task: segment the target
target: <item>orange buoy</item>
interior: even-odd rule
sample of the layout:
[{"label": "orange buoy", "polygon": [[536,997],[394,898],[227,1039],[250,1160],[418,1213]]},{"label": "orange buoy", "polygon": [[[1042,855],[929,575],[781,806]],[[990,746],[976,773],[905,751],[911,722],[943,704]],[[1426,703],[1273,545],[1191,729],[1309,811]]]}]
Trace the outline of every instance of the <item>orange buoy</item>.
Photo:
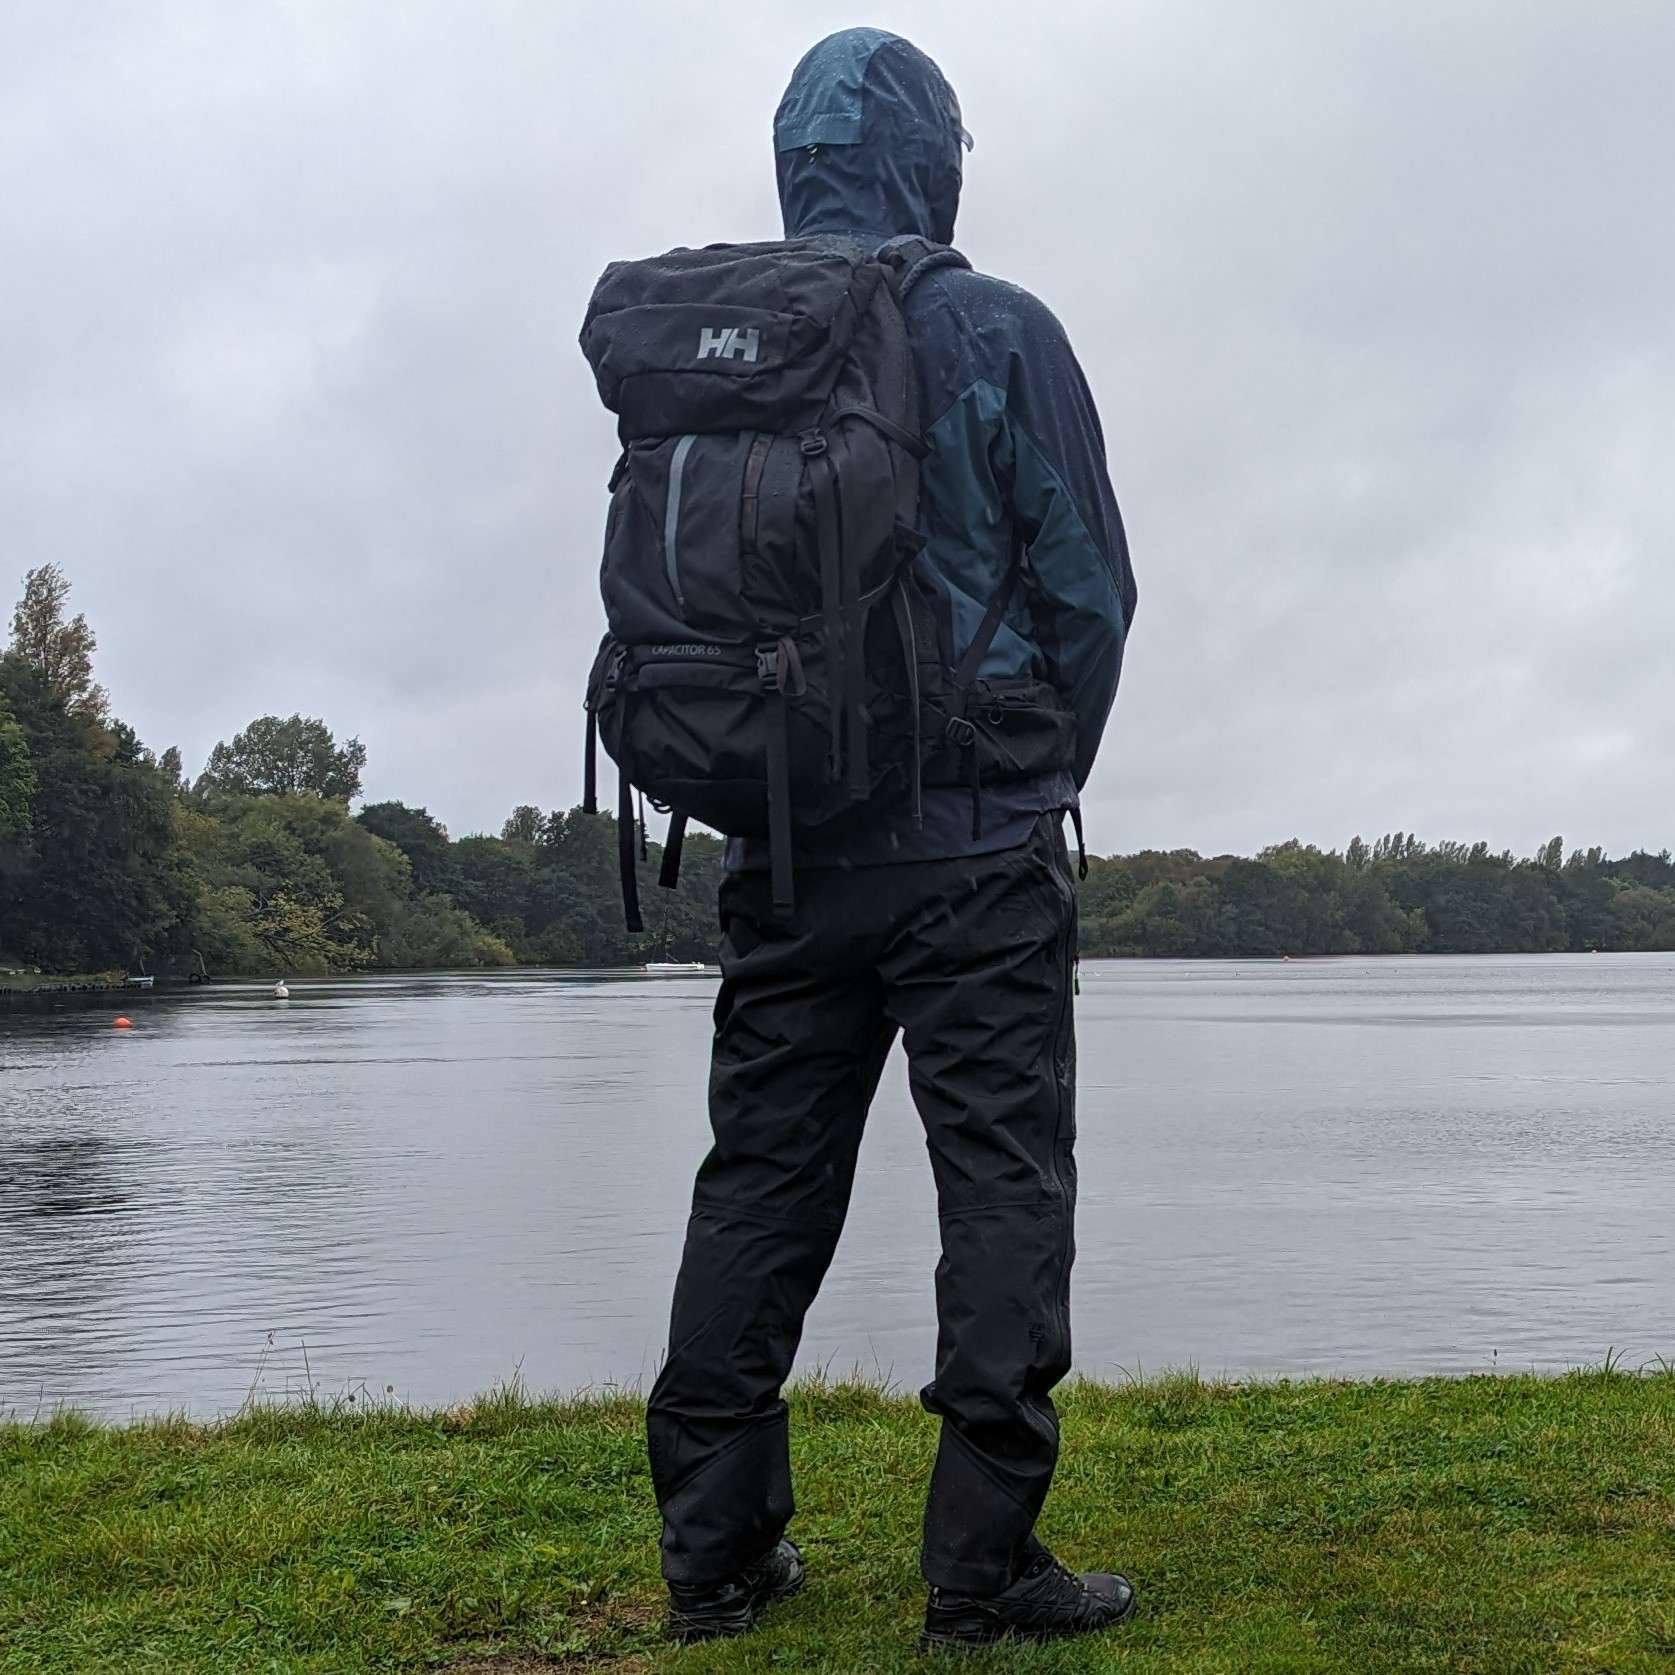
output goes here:
[{"label": "orange buoy", "polygon": [[114,1027],[118,1029],[132,1029],[134,1026],[131,1019],[125,1016],[118,1016],[115,1020]]}]

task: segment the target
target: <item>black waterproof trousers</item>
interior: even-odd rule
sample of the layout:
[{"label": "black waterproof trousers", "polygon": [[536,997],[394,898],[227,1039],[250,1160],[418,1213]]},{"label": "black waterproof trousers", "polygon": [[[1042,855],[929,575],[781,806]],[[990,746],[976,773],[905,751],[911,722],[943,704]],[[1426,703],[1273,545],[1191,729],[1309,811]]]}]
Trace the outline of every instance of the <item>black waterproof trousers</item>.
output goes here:
[{"label": "black waterproof trousers", "polygon": [[938,1195],[942,1255],[935,1275],[939,1325],[935,1376],[921,1400],[943,1425],[925,1516],[922,1568],[930,1585],[983,1594],[1007,1587],[1034,1550],[1031,1534],[1055,1469],[1059,1427],[1049,1392],[1070,1366],[1068,1291],[1075,1199],[1073,977],[1077,904],[1058,815],[1044,816],[1025,846],[985,856],[851,870],[799,871],[794,923],[774,924],[766,874],[735,874],[722,885],[722,973],[709,1093],[715,1144],[699,1172],[674,1302],[668,1358],[648,1402],[652,1474],[664,1519],[663,1572],[671,1582],[713,1582],[754,1561],[781,1538],[793,1511],[783,1384],[844,1222],[866,1113],[896,1031],[902,1032]]}]

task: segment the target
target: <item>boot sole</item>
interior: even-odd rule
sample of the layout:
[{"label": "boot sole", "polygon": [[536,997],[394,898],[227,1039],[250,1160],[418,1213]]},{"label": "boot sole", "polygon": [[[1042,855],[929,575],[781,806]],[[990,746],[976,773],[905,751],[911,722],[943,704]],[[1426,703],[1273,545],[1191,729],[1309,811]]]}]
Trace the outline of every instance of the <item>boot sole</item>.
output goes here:
[{"label": "boot sole", "polygon": [[994,1631],[964,1634],[926,1629],[921,1632],[917,1648],[920,1656],[943,1652],[977,1652],[1010,1642],[1039,1644],[1106,1632],[1129,1622],[1138,1610],[1138,1593],[1132,1595],[1122,1612],[1096,1628],[1023,1630],[998,1628]]},{"label": "boot sole", "polygon": [[753,1629],[760,1613],[768,1607],[787,1601],[802,1591],[806,1581],[806,1570],[802,1570],[790,1581],[749,1602],[737,1612],[724,1617],[684,1618],[671,1615],[666,1626],[666,1639],[677,1644],[692,1644],[715,1639],[739,1637]]}]

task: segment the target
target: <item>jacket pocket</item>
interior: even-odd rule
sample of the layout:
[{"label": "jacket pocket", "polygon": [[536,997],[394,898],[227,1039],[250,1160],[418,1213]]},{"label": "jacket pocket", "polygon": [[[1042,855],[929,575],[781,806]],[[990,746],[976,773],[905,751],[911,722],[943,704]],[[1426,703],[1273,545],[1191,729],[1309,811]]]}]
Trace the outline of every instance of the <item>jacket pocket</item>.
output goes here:
[{"label": "jacket pocket", "polygon": [[977,777],[982,784],[1035,779],[1070,768],[1074,762],[1076,725],[1074,717],[1048,683],[1026,678],[976,680],[961,701],[953,694],[934,708],[940,723],[935,730],[936,741],[926,761],[927,784],[964,784],[972,781],[974,754]]}]

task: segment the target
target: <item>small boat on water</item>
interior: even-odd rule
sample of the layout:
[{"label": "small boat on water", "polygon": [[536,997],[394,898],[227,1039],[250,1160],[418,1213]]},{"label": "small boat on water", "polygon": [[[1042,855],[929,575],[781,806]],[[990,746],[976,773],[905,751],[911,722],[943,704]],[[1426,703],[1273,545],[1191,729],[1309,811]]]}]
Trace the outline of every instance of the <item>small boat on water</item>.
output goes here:
[{"label": "small boat on water", "polygon": [[702,975],[709,969],[703,962],[649,962],[643,967],[645,974],[656,976],[689,975]]}]

